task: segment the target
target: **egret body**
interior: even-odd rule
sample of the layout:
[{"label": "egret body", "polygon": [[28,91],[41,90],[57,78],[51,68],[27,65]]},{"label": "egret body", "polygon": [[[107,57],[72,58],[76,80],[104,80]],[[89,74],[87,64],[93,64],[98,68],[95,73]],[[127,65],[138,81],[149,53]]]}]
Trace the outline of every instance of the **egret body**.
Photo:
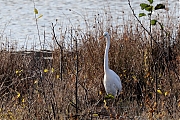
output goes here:
[{"label": "egret body", "polygon": [[104,36],[106,39],[106,45],[104,57],[104,80],[103,82],[105,89],[107,95],[111,94],[112,95],[115,97],[118,95],[119,95],[120,91],[122,90],[122,86],[120,78],[113,70],[109,69],[108,60],[108,53],[110,45],[110,36],[108,32],[104,32],[103,36],[102,36],[98,39],[102,39]]}]

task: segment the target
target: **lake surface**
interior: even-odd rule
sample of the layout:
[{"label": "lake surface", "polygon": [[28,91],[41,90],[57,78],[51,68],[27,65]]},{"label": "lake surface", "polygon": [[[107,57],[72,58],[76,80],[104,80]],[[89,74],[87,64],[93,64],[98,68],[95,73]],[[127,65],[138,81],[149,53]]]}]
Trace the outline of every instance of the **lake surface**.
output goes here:
[{"label": "lake surface", "polygon": [[[44,41],[43,35],[45,30],[45,48],[49,49],[52,44],[52,35],[51,24],[56,22],[56,18],[58,21],[58,27],[60,26],[65,29],[65,28],[74,27],[74,28],[78,27],[82,29],[85,28],[85,20],[89,21],[89,24],[93,23],[95,15],[99,14],[103,16],[107,12],[113,16],[113,19],[116,19],[116,24],[123,24],[121,19],[130,19],[130,15],[132,18],[132,13],[129,8],[127,0],[115,0],[111,1],[105,0],[34,0],[34,2],[31,0],[1,0],[0,3],[0,41],[1,47],[7,47],[5,43],[7,43],[6,40],[10,42],[10,44],[14,44],[17,48],[14,49],[40,49],[38,34],[36,26],[34,10],[34,3],[39,12],[37,16],[44,15],[38,19],[38,23],[41,43]],[[157,1],[153,4],[164,3],[168,7],[170,15],[172,15],[174,20],[177,20],[177,24],[179,24],[180,18],[179,19],[180,13],[180,0],[154,0]],[[141,11],[139,5],[140,3],[145,2],[148,3],[147,0],[143,0],[139,3],[139,0],[131,0],[131,3],[137,14]]]}]

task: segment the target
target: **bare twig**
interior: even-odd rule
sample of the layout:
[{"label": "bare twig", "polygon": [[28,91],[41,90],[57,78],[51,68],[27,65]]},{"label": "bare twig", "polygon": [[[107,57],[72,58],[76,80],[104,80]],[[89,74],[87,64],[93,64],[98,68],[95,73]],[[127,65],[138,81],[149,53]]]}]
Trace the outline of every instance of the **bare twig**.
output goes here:
[{"label": "bare twig", "polygon": [[[61,75],[60,78],[62,82],[62,74],[63,70],[62,72],[63,66],[63,49],[62,44],[61,46],[57,40],[57,38],[55,32],[55,26],[57,25],[52,23],[52,27],[51,30],[52,28],[53,41],[54,39],[56,43],[60,48],[61,52],[60,57],[60,73]],[[57,24],[57,21],[56,22]]]}]

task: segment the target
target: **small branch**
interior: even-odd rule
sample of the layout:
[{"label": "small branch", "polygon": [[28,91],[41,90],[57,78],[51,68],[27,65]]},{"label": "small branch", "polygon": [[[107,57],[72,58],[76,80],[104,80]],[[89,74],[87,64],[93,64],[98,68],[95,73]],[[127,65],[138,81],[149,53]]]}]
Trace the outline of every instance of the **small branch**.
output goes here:
[{"label": "small branch", "polygon": [[62,51],[63,48],[59,43],[57,40],[55,32],[54,28],[55,30],[56,23],[55,26],[52,22],[52,29],[51,27],[52,31],[53,38],[51,39],[55,40],[55,41]]}]

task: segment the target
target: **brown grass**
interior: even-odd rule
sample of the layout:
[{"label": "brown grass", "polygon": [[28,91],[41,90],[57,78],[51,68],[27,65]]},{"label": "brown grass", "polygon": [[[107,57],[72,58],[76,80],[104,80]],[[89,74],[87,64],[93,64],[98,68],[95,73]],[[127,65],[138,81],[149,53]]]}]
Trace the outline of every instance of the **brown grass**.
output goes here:
[{"label": "brown grass", "polygon": [[[180,29],[177,27],[177,32],[175,37],[173,37],[174,31],[170,29],[167,30],[170,31],[169,35],[159,34],[161,31],[157,29],[154,29],[152,34],[158,43],[151,46],[150,43],[151,39],[138,24],[130,22],[120,27],[123,29],[120,33],[119,30],[120,26],[113,26],[104,24],[104,20],[99,23],[95,23],[94,28],[90,31],[83,33],[77,29],[71,29],[61,33],[63,34],[60,38],[64,38],[68,34],[73,35],[70,41],[74,41],[78,40],[78,48],[76,52],[75,42],[70,43],[70,46],[74,45],[72,48],[64,46],[62,51],[56,46],[52,52],[52,59],[48,60],[44,59],[45,54],[40,54],[38,58],[35,51],[29,54],[23,54],[19,52],[15,52],[5,49],[0,52],[1,61],[0,70],[0,119],[73,119],[76,114],[75,88],[76,76],[78,77],[78,118],[81,119],[107,119],[112,118],[123,119],[176,119],[180,117],[179,111],[180,109],[180,82],[179,78],[180,46]],[[111,44],[109,54],[109,66],[121,77],[123,89],[118,99],[113,107],[110,105],[113,100],[106,100],[108,106],[105,106],[103,101],[105,94],[104,88],[102,83],[103,79],[103,60],[105,45],[105,40],[98,40],[98,37],[103,34],[103,26],[106,26],[111,36]],[[77,53],[78,55],[78,76],[76,71]],[[170,44],[171,40],[175,43]],[[57,40],[61,42],[63,40]],[[96,19],[101,19],[97,17]],[[46,69],[49,71],[44,71]]]}]

